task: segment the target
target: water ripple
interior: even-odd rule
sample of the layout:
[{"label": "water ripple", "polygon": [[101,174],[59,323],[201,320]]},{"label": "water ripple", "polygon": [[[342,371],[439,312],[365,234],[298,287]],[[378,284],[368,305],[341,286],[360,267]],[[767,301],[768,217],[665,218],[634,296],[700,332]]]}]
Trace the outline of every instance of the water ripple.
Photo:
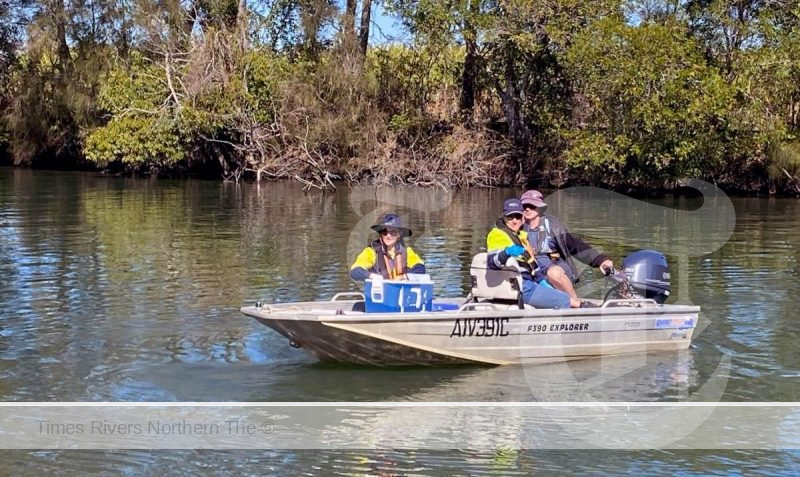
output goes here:
[{"label": "water ripple", "polygon": [[[464,191],[443,196],[410,188],[340,190],[334,193],[309,193],[290,183],[232,185],[200,181],[178,182],[104,178],[88,174],[51,173],[0,169],[0,396],[6,401],[225,401],[407,400],[414,401],[643,400],[686,400],[714,375],[726,354],[733,358],[723,400],[800,401],[800,391],[792,378],[800,375],[800,355],[797,351],[800,237],[800,205],[792,199],[733,199],[737,228],[726,245],[708,256],[689,257],[681,269],[678,257],[668,257],[673,268],[674,299],[703,306],[702,328],[692,350],[631,360],[627,358],[570,364],[568,368],[542,367],[528,374],[513,369],[470,367],[388,370],[319,365],[306,353],[289,347],[284,337],[239,314],[238,307],[257,300],[281,302],[330,298],[335,292],[360,289],[348,277],[349,263],[375,235],[367,229],[368,214],[394,209],[406,214],[415,231],[410,244],[424,257],[440,295],[464,295],[469,289],[468,269],[472,256],[485,247],[485,235],[507,196],[519,192],[499,189]],[[563,469],[565,456],[557,452],[484,451],[435,453],[421,452],[274,452],[270,453],[176,452],[13,452],[0,466],[0,474],[28,473],[28,460],[37,474],[54,472],[137,474],[153,472],[178,474],[242,472],[242,465],[255,465],[268,474],[396,474],[512,475]],[[597,452],[584,459],[570,457],[569,469],[589,472],[706,474],[731,465],[776,475],[798,463],[795,453],[735,453],[693,454],[644,452],[620,460]],[[659,243],[652,230],[621,210],[614,213],[627,219],[620,225],[599,219],[591,204],[568,204],[570,227],[587,232],[587,239],[617,261],[631,250],[618,240],[622,234],[632,243]],[[673,231],[692,248],[691,229]],[[617,377],[599,383],[598,377],[613,368]],[[589,273],[583,283],[593,286],[600,280]]]}]

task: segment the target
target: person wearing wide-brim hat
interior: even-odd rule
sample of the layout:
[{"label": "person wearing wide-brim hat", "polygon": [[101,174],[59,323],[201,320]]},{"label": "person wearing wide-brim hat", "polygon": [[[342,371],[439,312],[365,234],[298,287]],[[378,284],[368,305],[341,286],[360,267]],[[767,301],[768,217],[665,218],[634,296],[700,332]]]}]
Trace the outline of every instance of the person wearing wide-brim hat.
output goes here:
[{"label": "person wearing wide-brim hat", "polygon": [[546,279],[554,288],[565,292],[574,300],[578,299],[574,286],[579,276],[573,257],[583,263],[607,273],[613,272],[613,261],[607,256],[596,250],[581,239],[573,234],[554,216],[545,212],[548,205],[544,202],[542,193],[536,190],[528,190],[519,198],[523,208],[523,229],[527,234],[534,256],[539,268],[539,281]]},{"label": "person wearing wide-brim hat", "polygon": [[524,222],[523,215],[523,206],[520,200],[516,198],[508,198],[503,205],[503,215],[498,219],[486,237],[487,251],[487,263],[490,269],[500,270],[507,266],[509,259],[513,259],[521,275],[522,281],[522,298],[525,303],[537,308],[556,309],[576,308],[582,306],[581,300],[573,299],[565,292],[540,284],[541,277],[537,276],[538,267],[536,262],[533,258],[527,232],[522,227]]},{"label": "person wearing wide-brim hat", "polygon": [[386,279],[404,279],[408,273],[421,274],[426,273],[424,262],[412,248],[405,245],[403,238],[412,236],[412,231],[403,225],[400,216],[394,213],[387,213],[378,218],[377,223],[370,228],[379,234],[378,238],[374,241],[360,253],[351,267],[350,275],[353,280],[362,281],[367,279],[374,274],[379,275]]}]

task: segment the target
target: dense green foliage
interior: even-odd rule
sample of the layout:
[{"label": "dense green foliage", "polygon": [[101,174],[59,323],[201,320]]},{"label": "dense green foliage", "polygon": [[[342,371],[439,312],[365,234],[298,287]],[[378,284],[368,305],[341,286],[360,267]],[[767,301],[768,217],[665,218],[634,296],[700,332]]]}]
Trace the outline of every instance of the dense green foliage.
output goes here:
[{"label": "dense green foliage", "polygon": [[460,186],[508,184],[525,181],[557,186],[574,183],[645,189],[669,187],[688,177],[709,179],[732,189],[798,193],[800,189],[800,5],[795,2],[764,2],[756,0],[601,0],[385,0],[381,5],[407,32],[404,43],[374,41],[369,48],[372,2],[317,0],[208,0],[191,2],[139,0],[123,3],[106,0],[0,0],[0,151],[20,165],[72,167],[90,165],[117,171],[157,173],[198,172],[227,179],[288,177],[319,187],[330,187],[337,180]]},{"label": "dense green foliage", "polygon": [[[573,72],[576,95],[585,104],[582,113],[588,123],[601,127],[596,129],[583,128],[571,130],[571,141],[564,154],[567,166],[574,170],[582,170],[590,177],[611,169],[619,173],[613,180],[625,182],[633,181],[658,184],[661,177],[694,177],[719,168],[729,154],[726,136],[731,133],[730,128],[717,128],[732,112],[735,89],[727,84],[716,69],[707,65],[698,43],[687,37],[681,25],[673,23],[631,26],[612,19],[603,19],[579,35],[567,53],[566,58],[569,70]],[[733,136],[747,135],[747,131],[734,131]]]}]

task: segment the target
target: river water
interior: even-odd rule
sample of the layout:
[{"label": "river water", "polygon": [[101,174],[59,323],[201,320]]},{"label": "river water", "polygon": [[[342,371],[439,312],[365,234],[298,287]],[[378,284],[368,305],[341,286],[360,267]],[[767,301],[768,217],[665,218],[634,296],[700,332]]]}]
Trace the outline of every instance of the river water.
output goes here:
[{"label": "river water", "polygon": [[[800,401],[799,304],[800,202],[790,198],[659,198],[646,202],[558,192],[547,199],[570,228],[618,261],[636,247],[656,248],[668,254],[673,273],[673,302],[701,304],[704,312],[691,350],[640,357],[576,362],[565,368],[543,366],[536,369],[471,367],[384,369],[321,365],[301,350],[292,349],[283,337],[239,313],[238,307],[256,302],[328,299],[336,292],[359,289],[348,278],[349,263],[372,236],[368,228],[380,212],[399,210],[415,232],[409,241],[425,260],[440,296],[467,293],[469,260],[485,245],[484,237],[506,198],[519,190],[485,189],[454,192],[436,189],[343,187],[334,192],[305,191],[296,183],[243,184],[114,178],[91,174],[0,169],[0,401],[680,401],[703,395],[703,387],[725,362],[726,382],[719,401]],[[616,474],[622,472],[703,474],[727,472],[796,475],[800,458],[795,451],[720,450],[694,451],[441,451],[420,449],[389,451],[2,451],[1,474],[100,473],[370,475],[521,475],[563,470]],[[603,294],[602,279],[585,272],[581,294],[592,296]],[[582,384],[614,368],[625,369],[588,387]]]}]

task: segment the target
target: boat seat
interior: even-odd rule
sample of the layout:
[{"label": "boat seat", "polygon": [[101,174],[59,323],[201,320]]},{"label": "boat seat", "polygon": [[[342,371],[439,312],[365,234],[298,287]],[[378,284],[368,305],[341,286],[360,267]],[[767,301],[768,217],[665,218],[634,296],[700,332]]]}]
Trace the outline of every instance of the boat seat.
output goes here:
[{"label": "boat seat", "polygon": [[517,280],[518,272],[514,270],[495,270],[488,267],[487,253],[479,253],[473,257],[470,269],[471,280],[472,284],[472,296],[477,299],[500,300],[504,300],[517,301],[520,293]]}]

